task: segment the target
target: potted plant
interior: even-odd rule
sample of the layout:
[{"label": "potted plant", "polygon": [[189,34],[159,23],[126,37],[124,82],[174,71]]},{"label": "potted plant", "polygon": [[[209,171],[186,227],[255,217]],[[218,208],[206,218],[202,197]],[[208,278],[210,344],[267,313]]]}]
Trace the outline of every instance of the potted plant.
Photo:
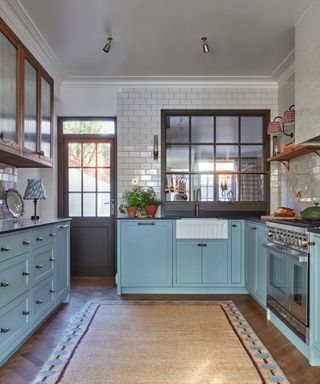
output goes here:
[{"label": "potted plant", "polygon": [[145,204],[142,197],[143,191],[141,187],[135,187],[130,191],[125,192],[124,196],[124,200],[126,200],[126,203],[120,204],[119,209],[120,213],[125,214],[127,211],[129,218],[134,218],[136,214],[137,209],[140,207],[144,207]]},{"label": "potted plant", "polygon": [[158,207],[161,203],[161,201],[156,198],[156,195],[154,190],[151,186],[145,190],[142,191],[142,199],[144,203],[144,208],[147,216],[155,217]]}]

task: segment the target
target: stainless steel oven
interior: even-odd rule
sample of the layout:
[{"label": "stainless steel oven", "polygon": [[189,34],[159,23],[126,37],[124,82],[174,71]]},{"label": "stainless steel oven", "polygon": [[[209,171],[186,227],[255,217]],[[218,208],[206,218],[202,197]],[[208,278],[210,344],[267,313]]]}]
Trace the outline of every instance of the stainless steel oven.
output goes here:
[{"label": "stainless steel oven", "polygon": [[268,268],[267,289],[267,306],[299,336],[303,341],[308,342],[309,317],[309,263],[308,240],[306,230],[304,234],[300,231],[296,233],[290,228],[283,228],[277,229],[272,226],[268,226],[268,239],[264,246],[267,248]]}]

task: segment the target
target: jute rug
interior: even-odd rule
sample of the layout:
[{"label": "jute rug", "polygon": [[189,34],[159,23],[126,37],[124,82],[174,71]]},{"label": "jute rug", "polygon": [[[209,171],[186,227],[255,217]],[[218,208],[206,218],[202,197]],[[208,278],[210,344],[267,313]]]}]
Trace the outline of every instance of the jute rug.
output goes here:
[{"label": "jute rug", "polygon": [[77,316],[50,358],[36,378],[33,384],[200,384],[228,384],[289,383],[282,371],[232,302],[193,301],[175,302],[129,301],[110,301],[106,302],[89,302]]}]

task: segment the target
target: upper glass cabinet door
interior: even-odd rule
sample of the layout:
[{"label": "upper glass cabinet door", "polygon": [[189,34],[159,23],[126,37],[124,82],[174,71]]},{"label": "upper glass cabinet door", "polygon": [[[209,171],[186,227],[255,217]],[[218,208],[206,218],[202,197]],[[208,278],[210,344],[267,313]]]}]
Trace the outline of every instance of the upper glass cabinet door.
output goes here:
[{"label": "upper glass cabinet door", "polygon": [[51,107],[52,87],[47,80],[41,77],[41,115],[40,138],[40,150],[46,158],[51,158]]},{"label": "upper glass cabinet door", "polygon": [[24,147],[34,152],[38,151],[37,150],[37,71],[31,63],[26,59],[24,61]]},{"label": "upper glass cabinet door", "polygon": [[0,31],[0,132],[1,138],[7,141],[17,143],[17,83],[16,79],[17,75],[17,47]]}]

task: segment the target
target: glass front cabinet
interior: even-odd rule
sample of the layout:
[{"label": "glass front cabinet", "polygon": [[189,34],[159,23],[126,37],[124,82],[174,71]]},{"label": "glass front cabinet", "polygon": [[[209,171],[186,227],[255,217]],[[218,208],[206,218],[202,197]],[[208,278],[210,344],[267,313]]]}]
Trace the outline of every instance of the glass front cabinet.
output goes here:
[{"label": "glass front cabinet", "polygon": [[53,106],[53,80],[40,64],[0,18],[0,122],[0,160],[8,164],[20,167],[52,167],[52,148]]}]

